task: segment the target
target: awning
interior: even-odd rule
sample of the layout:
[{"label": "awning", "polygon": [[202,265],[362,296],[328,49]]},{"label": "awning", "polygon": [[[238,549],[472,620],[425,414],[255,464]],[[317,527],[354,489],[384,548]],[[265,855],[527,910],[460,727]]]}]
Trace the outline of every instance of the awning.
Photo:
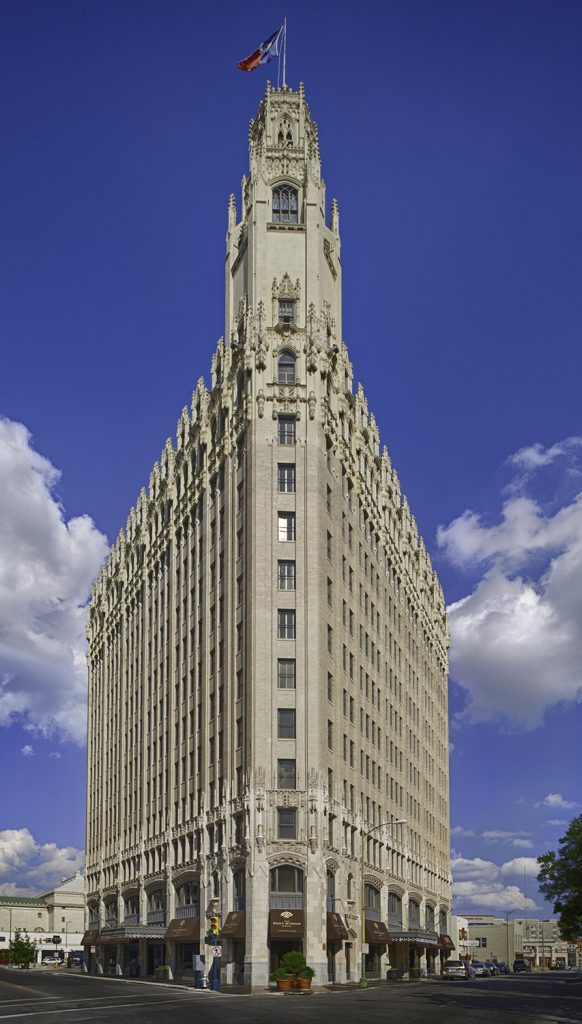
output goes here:
[{"label": "awning", "polygon": [[98,939],[99,935],[99,930],[87,930],[84,934],[81,941],[81,945],[95,945]]},{"label": "awning", "polygon": [[455,946],[451,938],[448,935],[442,934],[439,937],[439,948],[446,950],[454,950]]},{"label": "awning", "polygon": [[173,941],[196,942],[200,940],[200,917],[188,917],[186,918],[175,918],[171,920],[165,932],[164,939]]},{"label": "awning", "polygon": [[245,938],[246,930],[246,915],[245,911],[237,911],[235,912],[229,912],[222,927],[221,933],[224,938],[233,939],[241,939]]},{"label": "awning", "polygon": [[390,943],[390,937],[386,925],[382,922],[366,918],[365,923],[365,928],[366,942],[370,944],[379,945],[386,945]]},{"label": "awning", "polygon": [[326,936],[328,940],[335,941],[341,941],[348,938],[348,933],[340,914],[336,912],[327,912],[327,929]]},{"label": "awning", "polygon": [[289,940],[302,939],[304,936],[304,910],[270,910],[269,915],[269,938]]}]

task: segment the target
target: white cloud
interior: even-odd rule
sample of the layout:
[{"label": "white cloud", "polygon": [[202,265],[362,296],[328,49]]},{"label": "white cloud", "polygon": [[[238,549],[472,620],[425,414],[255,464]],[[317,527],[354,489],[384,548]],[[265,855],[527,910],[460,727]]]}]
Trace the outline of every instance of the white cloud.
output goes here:
[{"label": "white cloud", "polygon": [[52,759],[61,759],[62,756],[60,752],[56,751],[51,751],[48,756]]},{"label": "white cloud", "polygon": [[63,878],[72,876],[83,867],[84,852],[74,847],[58,847],[56,843],[38,843],[27,828],[0,830],[0,895],[27,895],[42,892],[61,882]]},{"label": "white cloud", "polygon": [[66,520],[55,490],[60,475],[49,461],[34,450],[30,434],[23,425],[0,417],[0,478],[2,482],[0,515],[0,725],[8,725],[17,720],[30,731],[83,742],[85,733],[85,707],[86,697],[84,619],[91,582],[107,552],[106,539],[87,515]]},{"label": "white cloud", "polygon": [[32,746],[28,744],[23,747],[22,747],[21,751],[22,755],[26,757],[30,757],[34,756],[34,750]]},{"label": "white cloud", "polygon": [[540,868],[536,858],[530,857],[517,857],[501,865],[500,870],[501,877],[516,875],[522,878],[524,874],[529,877],[537,878]]},{"label": "white cloud", "polygon": [[548,819],[546,823],[551,826],[559,827],[568,825],[568,822],[563,819]]},{"label": "white cloud", "polygon": [[523,875],[524,866],[528,875],[533,873],[531,865],[537,863],[533,858],[516,858],[501,865],[481,858],[468,858],[457,856],[452,859],[453,881],[453,894],[455,901],[456,912],[462,913],[463,909],[478,908],[484,911],[512,909],[517,906],[532,910],[537,906],[533,898],[525,896],[517,884],[506,884],[505,879],[514,875]]},{"label": "white cloud", "polygon": [[[547,708],[558,703],[582,700],[582,631],[578,628],[582,606],[582,492],[572,495],[556,510],[546,512],[541,501],[518,493],[504,503],[500,520],[489,526],[478,513],[467,511],[437,532],[437,540],[447,559],[458,567],[479,571],[480,577],[472,592],[450,606],[451,675],[468,692],[469,702],[456,721],[468,722],[504,720],[507,728],[532,728],[540,724]],[[563,467],[577,483],[581,474],[571,463],[582,445],[582,438],[574,438],[546,450],[537,445],[517,453],[510,461],[531,471],[554,462],[558,456],[569,456]]]},{"label": "white cloud", "polygon": [[462,826],[456,826],[451,829],[451,834],[464,836],[470,838],[479,838],[483,839],[488,843],[492,843],[499,842],[522,848],[530,848],[534,845],[530,839],[531,833],[524,831],[486,830],[480,833]]},{"label": "white cloud", "polygon": [[541,802],[543,806],[553,807],[557,807],[565,809],[573,809],[579,807],[580,805],[573,801],[568,800],[558,793],[549,793]]}]

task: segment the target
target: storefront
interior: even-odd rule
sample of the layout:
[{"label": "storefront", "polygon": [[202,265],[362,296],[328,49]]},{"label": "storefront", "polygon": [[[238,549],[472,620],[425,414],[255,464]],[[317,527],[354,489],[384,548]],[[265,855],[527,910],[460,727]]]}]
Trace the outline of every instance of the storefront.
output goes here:
[{"label": "storefront", "polygon": [[85,931],[81,941],[84,951],[84,959],[88,973],[95,973],[97,960],[96,949],[99,939],[99,931],[96,929]]},{"label": "storefront", "polygon": [[455,949],[455,946],[451,938],[445,934],[440,934],[438,946],[440,953],[440,964],[441,968],[451,954]]},{"label": "storefront", "polygon": [[335,961],[337,953],[341,950],[343,941],[348,939],[348,931],[340,914],[336,912],[328,912],[326,922],[326,938],[328,969],[328,981],[333,983],[337,980],[336,975],[336,966]]},{"label": "storefront", "polygon": [[269,912],[268,931],[271,971],[276,970],[283,955],[292,950],[303,951],[304,927],[304,911],[297,909],[293,910],[285,909],[271,909]]},{"label": "storefront", "polygon": [[233,964],[233,983],[239,985],[244,983],[244,963],[246,948],[245,940],[246,934],[246,911],[233,911],[228,913],[222,928],[222,939],[231,942],[230,957]]},{"label": "storefront", "polygon": [[181,917],[172,919],[167,927],[164,938],[166,943],[173,943],[173,957],[171,954],[171,965],[176,978],[193,977],[193,956],[200,953],[200,916],[194,917]]},{"label": "storefront", "polygon": [[381,958],[386,951],[390,938],[386,925],[382,921],[372,920],[366,917],[365,924],[365,940],[368,945],[368,953],[365,954],[366,974],[367,978],[380,978],[382,969]]}]

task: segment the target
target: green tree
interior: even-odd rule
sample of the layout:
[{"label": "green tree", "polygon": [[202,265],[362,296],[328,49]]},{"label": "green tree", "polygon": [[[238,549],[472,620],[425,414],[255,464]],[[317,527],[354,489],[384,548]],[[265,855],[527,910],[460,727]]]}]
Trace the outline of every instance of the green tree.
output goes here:
[{"label": "green tree", "polygon": [[563,938],[572,941],[582,937],[582,814],[572,820],[565,834],[559,841],[560,848],[558,852],[551,851],[537,858],[541,869],[538,875],[539,888],[545,898],[553,903],[554,912],[559,915],[559,926]]},{"label": "green tree", "polygon": [[13,964],[28,967],[36,961],[36,943],[30,939],[26,931],[15,930],[15,938],[11,940],[8,950],[10,961]]}]

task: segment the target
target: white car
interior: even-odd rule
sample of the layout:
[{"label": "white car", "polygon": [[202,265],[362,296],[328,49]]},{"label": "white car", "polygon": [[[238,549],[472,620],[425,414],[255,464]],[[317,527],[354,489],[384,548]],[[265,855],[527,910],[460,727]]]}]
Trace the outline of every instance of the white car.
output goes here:
[{"label": "white car", "polygon": [[43,965],[46,964],[52,965],[61,963],[60,959],[55,957],[50,957],[50,956],[43,959],[42,962]]}]

